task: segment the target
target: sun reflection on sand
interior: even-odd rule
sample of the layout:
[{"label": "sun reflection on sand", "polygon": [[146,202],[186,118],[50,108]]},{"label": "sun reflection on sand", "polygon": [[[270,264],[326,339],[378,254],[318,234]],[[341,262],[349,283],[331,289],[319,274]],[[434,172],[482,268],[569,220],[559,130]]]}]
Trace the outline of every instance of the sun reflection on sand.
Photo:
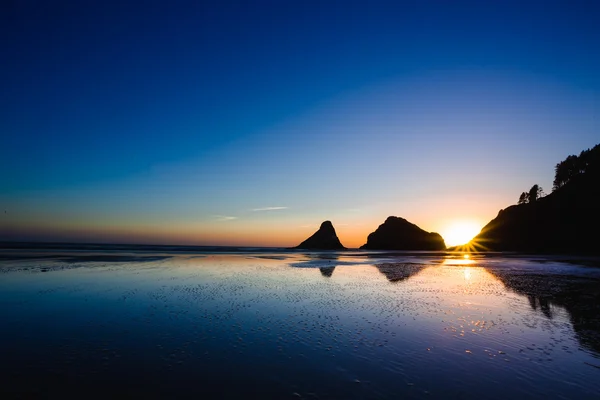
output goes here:
[{"label": "sun reflection on sand", "polygon": [[456,266],[471,265],[473,264],[477,261],[473,259],[467,254],[465,254],[461,256],[463,257],[452,256],[446,257],[443,262],[443,265],[448,266]]}]

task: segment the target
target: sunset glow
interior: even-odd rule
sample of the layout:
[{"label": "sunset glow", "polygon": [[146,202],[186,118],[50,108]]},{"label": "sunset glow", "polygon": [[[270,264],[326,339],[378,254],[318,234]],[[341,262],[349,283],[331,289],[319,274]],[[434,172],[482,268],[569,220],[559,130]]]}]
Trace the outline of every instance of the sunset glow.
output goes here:
[{"label": "sunset glow", "polygon": [[[269,2],[269,7],[251,2],[193,2],[189,5],[172,5],[168,14],[160,7],[117,6],[104,2],[78,2],[78,7],[55,7],[41,1],[49,11],[40,12],[35,0],[10,7],[1,26],[12,42],[5,50],[1,67],[9,100],[0,110],[0,242],[81,242],[289,247],[298,245],[327,220],[331,220],[343,246],[358,249],[389,216],[398,216],[426,231],[440,233],[448,246],[463,244],[535,183],[549,191],[552,186],[552,166],[562,159],[596,144],[598,136],[597,23],[594,12],[558,12],[569,5],[541,10],[530,4],[532,19],[519,17],[526,7],[520,4],[516,14],[504,6],[459,7],[449,1],[430,6],[336,4],[315,7],[307,2]],[[519,34],[505,34],[508,26]]]},{"label": "sunset glow", "polygon": [[471,221],[459,221],[450,225],[444,230],[441,233],[444,239],[447,246],[453,246],[465,244],[467,243],[481,231],[481,225],[475,222]]}]

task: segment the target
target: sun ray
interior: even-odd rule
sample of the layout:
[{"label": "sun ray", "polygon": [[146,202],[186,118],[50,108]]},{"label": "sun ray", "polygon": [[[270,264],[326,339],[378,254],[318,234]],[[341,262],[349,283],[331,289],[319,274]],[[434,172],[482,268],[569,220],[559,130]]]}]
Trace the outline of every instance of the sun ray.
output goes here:
[{"label": "sun ray", "polygon": [[448,226],[445,230],[441,233],[445,241],[448,246],[459,246],[464,245],[468,243],[479,233],[481,229],[480,225],[475,222],[469,221],[456,221]]}]

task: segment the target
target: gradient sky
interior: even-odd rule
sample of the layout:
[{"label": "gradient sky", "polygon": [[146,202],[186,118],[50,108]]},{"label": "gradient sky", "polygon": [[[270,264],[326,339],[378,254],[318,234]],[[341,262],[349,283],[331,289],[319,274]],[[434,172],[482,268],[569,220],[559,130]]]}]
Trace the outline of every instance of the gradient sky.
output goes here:
[{"label": "gradient sky", "polygon": [[357,247],[389,215],[401,216],[429,231],[444,232],[452,222],[470,220],[482,226],[536,183],[551,191],[554,164],[600,142],[600,1],[393,1],[268,1],[119,1],[14,1],[2,2],[0,17],[1,52],[0,131],[0,240],[24,240],[288,246],[299,244],[327,218],[332,221],[344,246]]}]

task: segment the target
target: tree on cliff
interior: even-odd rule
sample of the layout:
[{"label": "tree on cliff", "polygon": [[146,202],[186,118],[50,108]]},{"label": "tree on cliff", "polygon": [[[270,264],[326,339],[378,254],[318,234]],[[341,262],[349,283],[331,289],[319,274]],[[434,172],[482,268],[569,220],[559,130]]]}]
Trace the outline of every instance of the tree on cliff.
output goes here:
[{"label": "tree on cliff", "polygon": [[540,198],[544,196],[545,194],[542,187],[536,184],[531,187],[531,189],[527,192],[522,192],[519,198],[518,203],[519,204],[533,203],[535,202]]},{"label": "tree on cliff", "polygon": [[574,155],[570,155],[564,160],[558,163],[555,167],[555,178],[553,184],[553,191],[554,191],[562,187],[577,176],[595,171],[598,172],[600,165],[600,145],[596,145],[591,149],[583,150],[579,156]]},{"label": "tree on cliff", "polygon": [[539,185],[535,184],[531,188],[528,193],[528,203],[532,203],[538,200],[543,194],[543,190]]},{"label": "tree on cliff", "polygon": [[528,199],[528,193],[524,192],[522,192],[519,198],[518,203],[519,204],[523,204],[527,203]]},{"label": "tree on cliff", "polygon": [[553,184],[553,191],[563,186],[571,180],[575,176],[579,174],[581,170],[579,165],[580,161],[578,157],[574,155],[570,155],[563,161],[558,163],[555,167],[555,178]]}]

